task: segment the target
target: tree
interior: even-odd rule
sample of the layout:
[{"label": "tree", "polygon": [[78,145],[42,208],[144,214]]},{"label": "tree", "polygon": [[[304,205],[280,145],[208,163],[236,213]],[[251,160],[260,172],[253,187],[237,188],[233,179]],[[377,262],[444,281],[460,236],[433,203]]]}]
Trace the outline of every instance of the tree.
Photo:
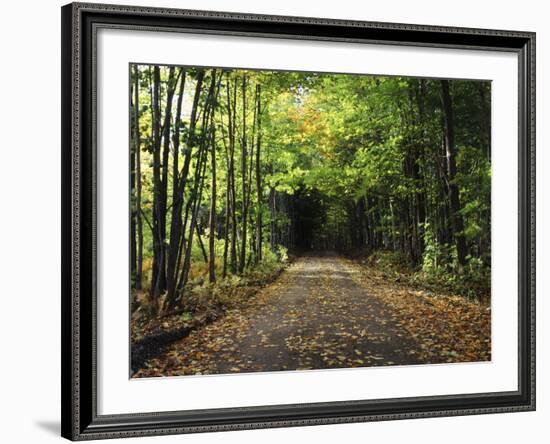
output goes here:
[{"label": "tree", "polygon": [[461,207],[458,187],[456,184],[457,169],[456,164],[456,152],[454,132],[454,120],[452,100],[450,93],[449,80],[441,80],[441,94],[444,119],[447,172],[451,218],[456,245],[458,262],[461,267],[466,266],[466,260],[467,250],[464,235],[464,225],[461,213]]},{"label": "tree", "polygon": [[[214,118],[214,113],[213,110],[210,117],[211,133],[210,139],[211,151],[211,188],[210,190],[211,198],[209,224],[209,280],[211,283],[216,281],[215,268],[215,250],[216,228],[216,191],[217,187],[216,180],[216,144]],[[215,74],[213,74],[213,82],[215,82]]]}]

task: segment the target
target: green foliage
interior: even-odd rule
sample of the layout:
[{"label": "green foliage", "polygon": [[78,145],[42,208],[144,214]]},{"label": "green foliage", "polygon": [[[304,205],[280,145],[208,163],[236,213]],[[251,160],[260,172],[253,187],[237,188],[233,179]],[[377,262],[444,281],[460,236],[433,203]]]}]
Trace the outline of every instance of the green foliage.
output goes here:
[{"label": "green foliage", "polygon": [[278,245],[276,251],[276,256],[278,261],[282,263],[286,263],[289,261],[288,252],[288,248],[282,245]]},{"label": "green foliage", "polygon": [[448,258],[451,257],[451,248],[446,244],[442,244],[437,242],[434,234],[429,224],[424,224],[424,251],[422,263],[422,270],[424,273],[436,275],[439,270],[445,270],[448,263]]},{"label": "green foliage", "polygon": [[388,250],[379,250],[374,252],[368,257],[367,262],[369,264],[380,270],[390,274],[400,273],[411,268],[410,259],[404,253]]},{"label": "green foliage", "polygon": [[[445,129],[440,80],[337,74],[157,67],[139,64],[132,72],[132,88],[139,85],[137,109],[137,129],[140,141],[141,197],[138,203],[135,182],[130,196],[133,213],[142,215],[142,291],[151,291],[155,262],[158,267],[161,243],[165,255],[180,249],[177,278],[183,273],[186,252],[190,252],[189,281],[201,295],[212,291],[206,280],[217,280],[216,285],[235,285],[246,276],[271,274],[288,262],[289,251],[312,248],[345,251],[357,250],[378,251],[370,259],[379,267],[396,272],[412,270],[419,280],[446,285],[463,293],[480,293],[489,286],[491,250],[490,201],[491,179],[490,144],[490,82],[449,81],[454,116],[456,172],[450,177],[445,149]],[[178,198],[183,202],[182,217],[185,223],[177,243],[170,245],[174,206]],[[468,260],[459,265],[456,238],[464,237]],[[460,201],[458,211],[451,209],[449,189],[457,186]],[[155,121],[155,69],[159,69],[158,104],[159,121]],[[188,166],[180,197],[176,186],[187,158]],[[156,222],[164,217],[166,227],[154,236]],[[196,232],[190,233],[191,220],[195,218],[203,248]],[[454,232],[454,217],[462,220],[463,230]],[[155,201],[165,200],[165,215],[155,207]],[[177,103],[181,104],[181,120],[176,123]],[[172,108],[167,109],[170,90],[174,93]],[[262,243],[261,261],[257,250],[258,234]],[[197,120],[190,122],[195,103]],[[210,224],[212,204],[214,225],[212,233]],[[236,259],[231,257],[231,243],[235,249]],[[164,189],[165,196],[159,200],[159,189]],[[179,85],[183,85],[183,95],[179,97]],[[244,248],[244,265],[239,255]],[[136,141],[132,130],[132,148]]]},{"label": "green foliage", "polygon": [[457,294],[476,300],[484,300],[488,298],[490,291],[490,270],[480,259],[469,256],[466,268],[460,274],[449,268],[448,262],[438,262],[435,258],[443,256],[448,253],[449,248],[443,248],[439,246],[434,245],[425,252],[423,266],[419,271],[414,269],[408,257],[402,253],[390,251],[376,251],[367,258],[366,263],[370,266],[385,273],[389,277],[401,282],[439,293]]},{"label": "green foliage", "polygon": [[277,246],[276,252],[272,251],[267,243],[263,245],[265,253],[260,262],[248,268],[243,275],[228,274],[225,278],[219,279],[214,283],[210,283],[203,277],[198,277],[189,283],[184,306],[192,312],[197,312],[220,309],[224,310],[246,302],[247,298],[251,297],[255,290],[273,281],[288,264],[287,249],[281,245]]}]

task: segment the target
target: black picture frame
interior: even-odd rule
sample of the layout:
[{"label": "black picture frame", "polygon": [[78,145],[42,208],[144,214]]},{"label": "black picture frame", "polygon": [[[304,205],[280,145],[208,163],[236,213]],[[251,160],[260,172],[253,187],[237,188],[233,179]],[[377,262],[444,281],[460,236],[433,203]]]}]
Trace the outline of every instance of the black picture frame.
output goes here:
[{"label": "black picture frame", "polygon": [[[62,437],[77,440],[278,427],[523,411],[535,410],[535,33],[526,32],[351,21],[311,18],[274,16],[78,3],[72,3],[62,7],[62,128]],[[95,34],[98,27],[162,30],[346,42],[387,44],[515,52],[519,63],[519,131],[518,148],[519,170],[519,192],[518,345],[518,390],[509,392],[337,402],[129,414],[101,416],[97,414],[96,366],[96,250],[95,233],[96,225],[95,102],[94,80],[95,66]]]}]

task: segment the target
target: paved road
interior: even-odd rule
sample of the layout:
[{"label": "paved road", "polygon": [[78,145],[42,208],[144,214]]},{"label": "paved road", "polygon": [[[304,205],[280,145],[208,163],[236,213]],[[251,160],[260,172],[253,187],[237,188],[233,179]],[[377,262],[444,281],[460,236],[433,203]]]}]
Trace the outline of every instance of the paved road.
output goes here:
[{"label": "paved road", "polygon": [[317,369],[421,363],[419,346],[404,329],[390,307],[374,297],[354,281],[353,274],[361,272],[359,266],[336,256],[306,256],[298,259],[272,284],[255,296],[253,304],[245,309],[229,311],[224,317],[177,342],[165,353],[149,364],[166,375],[205,374],[306,369]]}]

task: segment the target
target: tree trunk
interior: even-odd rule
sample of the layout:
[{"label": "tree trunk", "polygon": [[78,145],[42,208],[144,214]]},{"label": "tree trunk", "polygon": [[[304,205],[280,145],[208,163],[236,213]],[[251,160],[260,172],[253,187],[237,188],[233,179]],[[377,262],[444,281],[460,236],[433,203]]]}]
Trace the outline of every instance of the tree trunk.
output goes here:
[{"label": "tree trunk", "polygon": [[[229,233],[230,207],[231,202],[230,197],[230,189],[231,183],[229,171],[228,170],[226,181],[226,190],[225,209],[224,232],[224,241],[223,264],[223,268],[222,275],[224,279],[227,275],[228,254],[229,248]],[[227,151],[227,163],[225,164],[229,165],[229,154]]]},{"label": "tree trunk", "polygon": [[239,273],[243,272],[245,267],[246,255],[247,225],[247,185],[246,181],[247,175],[247,148],[246,125],[246,75],[243,75],[242,82],[242,129],[241,152],[241,168],[242,184],[241,235],[241,245],[239,267]]},{"label": "tree trunk", "polygon": [[[478,88],[480,103],[480,112],[481,110],[480,123],[481,139],[483,147],[487,157],[487,159],[491,160],[491,132],[490,93],[488,95],[485,89],[487,87],[481,82],[477,83]],[[486,97],[489,96],[489,99]]]},{"label": "tree trunk", "polygon": [[443,109],[445,133],[445,142],[448,180],[449,184],[449,198],[451,214],[451,222],[457,250],[457,259],[460,268],[464,267],[466,263],[467,248],[464,236],[464,225],[462,215],[459,213],[461,208],[460,203],[459,189],[455,182],[456,174],[456,150],[454,136],[454,121],[452,100],[449,89],[449,84],[448,80],[441,80],[441,97]]},{"label": "tree trunk", "polygon": [[138,110],[138,103],[136,100],[137,82],[131,82],[131,91],[130,95],[131,103],[131,124],[132,142],[130,146],[130,192],[131,196],[130,203],[131,212],[130,237],[130,272],[132,288],[137,288],[137,214],[139,210],[136,197],[136,155],[136,148],[138,148],[136,141],[136,136],[139,132]]},{"label": "tree trunk", "polygon": [[173,144],[173,156],[172,173],[173,179],[172,192],[172,212],[167,270],[167,303],[169,304],[175,297],[175,293],[177,278],[177,269],[176,267],[180,246],[182,219],[183,197],[180,193],[180,182],[184,179],[179,177],[179,154],[180,140],[181,114],[186,77],[186,74],[182,67],[181,79],[178,93],[178,97],[174,127]]},{"label": "tree trunk", "polygon": [[[196,84],[191,113],[189,127],[186,139],[186,147],[183,167],[180,175],[181,177],[179,183],[179,194],[182,204],[185,197],[186,185],[187,187],[189,172],[193,152],[196,142],[196,128],[198,117],[199,100],[201,95],[205,72],[204,70],[200,70],[196,76]],[[183,245],[185,241],[184,237],[186,230],[190,207],[191,207],[192,200],[191,197],[186,205],[184,224],[182,226],[181,236],[176,271],[180,269],[181,261],[181,255],[183,251]]]},{"label": "tree trunk", "polygon": [[230,191],[231,199],[231,238],[230,259],[231,271],[234,275],[237,271],[237,229],[236,206],[237,208],[236,197],[235,170],[235,141],[236,119],[237,82],[235,80],[233,84],[233,95],[231,101],[230,92],[230,83],[228,79],[228,99],[229,121],[231,122],[228,128],[229,135],[230,159],[229,172],[231,179],[231,187]]},{"label": "tree trunk", "polygon": [[197,216],[203,189],[205,172],[206,170],[206,158],[207,156],[205,147],[201,147],[199,154],[199,158],[197,161],[197,171],[195,185],[193,193],[195,195],[193,203],[191,206],[191,218],[189,232],[189,236],[185,250],[185,256],[182,274],[177,288],[182,290],[187,283],[191,264],[191,252],[193,243],[194,233],[196,230],[196,226]]},{"label": "tree trunk", "polygon": [[[230,183],[229,162],[230,164],[229,155],[229,150],[226,132],[224,128],[223,115],[220,120],[220,127],[222,134],[222,140],[224,149],[226,173],[226,182],[224,210],[224,223],[223,234],[224,246],[222,264],[222,279],[227,276],[228,255],[229,249],[229,231],[230,223],[229,225],[230,211]],[[229,108],[228,110],[228,116],[229,114]]]},{"label": "tree trunk", "polygon": [[270,186],[269,192],[269,196],[270,218],[270,238],[271,250],[275,253],[277,240],[276,239],[276,192],[274,188]]},{"label": "tree trunk", "polygon": [[153,235],[153,257],[152,274],[151,291],[153,300],[156,301],[162,290],[164,279],[164,270],[162,257],[163,253],[163,240],[161,234],[161,226],[162,222],[161,209],[161,166],[160,153],[161,149],[160,145],[161,141],[160,132],[160,68],[154,65],[153,72],[153,117],[152,121],[153,143],[153,213],[152,217]]},{"label": "tree trunk", "polygon": [[[193,237],[197,222],[198,212],[201,202],[205,179],[208,153],[208,148],[210,141],[207,125],[211,122],[210,116],[214,111],[215,102],[216,70],[213,70],[211,76],[212,76],[207,99],[202,118],[202,135],[197,164],[197,168],[195,178],[195,185],[193,193],[195,197],[191,212],[191,219],[189,231],[189,237],[186,250],[182,273],[178,287],[179,289],[183,289],[188,280],[191,262],[191,251],[193,243]],[[204,246],[201,246],[205,255]],[[199,188],[197,195],[197,184]]]},{"label": "tree trunk", "polygon": [[261,161],[260,157],[261,149],[261,92],[260,85],[256,85],[257,105],[257,129],[256,152],[256,172],[257,204],[256,227],[256,258],[257,262],[261,262],[262,258],[262,190],[261,167]]},{"label": "tree trunk", "polygon": [[135,157],[135,173],[136,179],[135,183],[136,193],[135,199],[136,213],[136,223],[137,235],[136,250],[137,248],[136,257],[135,289],[142,290],[143,252],[143,229],[141,209],[141,194],[142,190],[141,169],[141,153],[139,123],[139,71],[137,65],[134,65],[135,84],[134,91],[134,120],[135,124],[134,129]]},{"label": "tree trunk", "polygon": [[211,129],[212,133],[211,138],[211,202],[210,210],[209,231],[209,281],[212,283],[216,281],[215,270],[215,243],[216,221],[216,151],[215,146],[216,142],[215,137],[214,117],[214,112],[212,112],[211,119]]},{"label": "tree trunk", "polygon": [[[195,223],[195,230],[199,246],[203,257],[204,263],[208,264],[209,261],[207,252],[206,251],[202,238],[198,223]],[[204,177],[200,179],[204,184],[205,177]],[[200,200],[199,198],[199,206],[200,204],[201,198]],[[206,166],[204,171],[206,172]]]},{"label": "tree trunk", "polygon": [[164,116],[163,133],[163,142],[162,162],[161,166],[162,170],[159,209],[160,219],[159,229],[160,231],[159,236],[161,240],[161,251],[160,272],[158,284],[159,288],[159,293],[164,291],[167,287],[166,271],[168,248],[166,241],[167,214],[168,198],[168,179],[169,167],[170,145],[171,124],[172,110],[172,103],[175,91],[175,85],[178,79],[175,76],[175,68],[170,66],[167,90],[167,96]]}]

